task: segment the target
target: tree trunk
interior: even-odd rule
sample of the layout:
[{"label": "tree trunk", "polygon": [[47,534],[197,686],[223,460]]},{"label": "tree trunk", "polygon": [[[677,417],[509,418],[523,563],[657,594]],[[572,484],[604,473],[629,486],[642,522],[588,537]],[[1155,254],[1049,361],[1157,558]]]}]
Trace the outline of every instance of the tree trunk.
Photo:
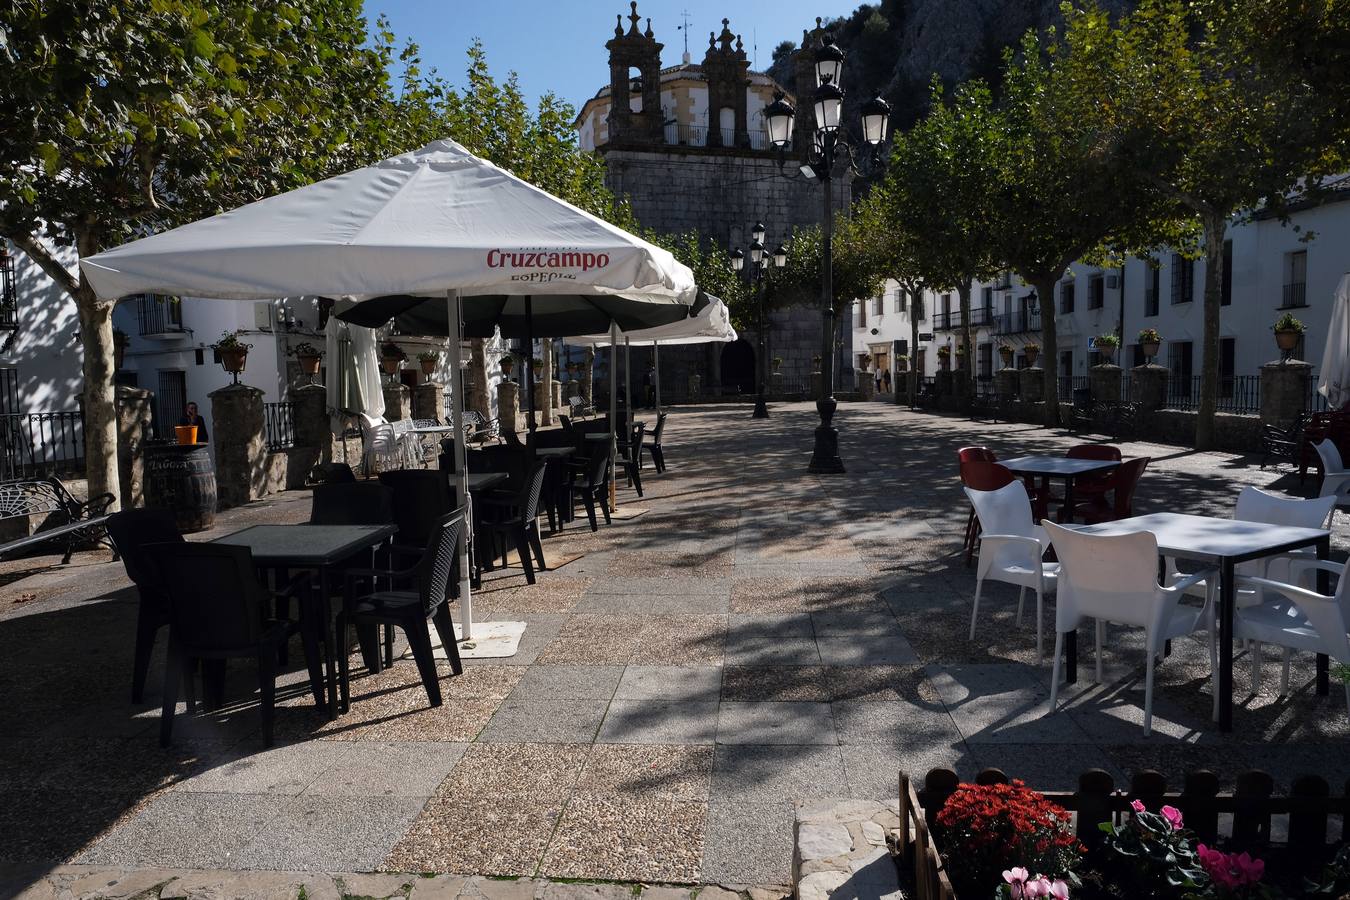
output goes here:
[{"label": "tree trunk", "polygon": [[[115,303],[98,299],[81,274],[78,288],[75,295],[83,353],[83,434],[85,446],[87,490],[90,499],[106,493],[116,497],[108,511],[121,510],[121,504],[117,449],[117,431],[114,378],[115,366],[114,338],[111,317]],[[97,238],[88,230],[77,230],[77,243],[80,259],[92,255],[99,250]]]},{"label": "tree trunk", "polygon": [[966,403],[968,407],[974,396],[974,368],[975,364],[970,331],[970,320],[971,284],[969,279],[964,279],[958,287],[961,324],[961,344],[965,366],[963,371],[959,361],[957,367],[957,377],[965,382]]},{"label": "tree trunk", "polygon": [[580,389],[585,405],[592,408],[594,404],[593,395],[594,365],[595,353],[594,348],[587,346],[584,352],[582,363],[583,368]]},{"label": "tree trunk", "polygon": [[1223,270],[1223,249],[1227,226],[1227,216],[1212,214],[1204,217],[1203,223],[1205,246],[1205,272],[1202,382],[1196,424],[1195,449],[1200,450],[1211,450],[1215,443],[1215,420],[1219,372],[1219,339]]},{"label": "tree trunk", "polygon": [[910,335],[908,383],[908,398],[911,409],[916,405],[918,387],[919,331],[919,311],[922,295],[921,289],[910,289]]},{"label": "tree trunk", "polygon": [[1041,313],[1042,331],[1043,390],[1046,406],[1044,419],[1046,427],[1057,427],[1060,422],[1060,413],[1058,395],[1057,368],[1058,360],[1056,322],[1055,288],[1056,277],[1048,277],[1031,280],[1039,298]]},{"label": "tree trunk", "polygon": [[552,401],[553,349],[553,339],[545,338],[540,341],[541,349],[542,371],[536,374],[536,384],[541,382],[545,385],[544,392],[544,401],[541,411],[541,425],[550,426],[554,423],[554,413]]},{"label": "tree trunk", "polygon": [[479,413],[486,422],[492,420],[490,397],[489,397],[486,352],[486,339],[474,338],[471,342],[469,389],[467,397],[468,408]]}]

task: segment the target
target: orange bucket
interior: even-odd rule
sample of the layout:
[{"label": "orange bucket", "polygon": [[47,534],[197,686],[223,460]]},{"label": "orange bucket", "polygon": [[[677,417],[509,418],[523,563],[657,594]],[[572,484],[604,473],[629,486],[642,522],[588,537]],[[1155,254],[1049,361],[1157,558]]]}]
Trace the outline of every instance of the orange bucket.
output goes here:
[{"label": "orange bucket", "polygon": [[195,445],[197,442],[197,434],[198,426],[194,425],[180,425],[175,427],[178,444],[183,445]]}]

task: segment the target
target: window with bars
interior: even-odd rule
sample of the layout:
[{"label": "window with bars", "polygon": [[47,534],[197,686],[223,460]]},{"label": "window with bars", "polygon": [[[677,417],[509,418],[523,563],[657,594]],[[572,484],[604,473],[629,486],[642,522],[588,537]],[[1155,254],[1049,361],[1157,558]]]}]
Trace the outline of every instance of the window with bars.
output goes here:
[{"label": "window with bars", "polygon": [[1094,274],[1089,281],[1089,286],[1088,309],[1101,309],[1104,305],[1104,277],[1100,274]]},{"label": "window with bars", "polygon": [[883,296],[879,295],[873,299],[873,315],[877,317],[881,316],[883,313]]},{"label": "window with bars", "polygon": [[1060,288],[1061,297],[1060,308],[1060,314],[1066,314],[1073,313],[1075,308],[1075,285],[1073,281],[1066,281],[1061,283]]},{"label": "window with bars", "polygon": [[1167,341],[1169,377],[1178,390],[1183,388],[1188,391],[1193,373],[1192,341]]},{"label": "window with bars", "polygon": [[867,320],[866,301],[858,301],[856,304],[856,327],[861,328],[866,326]]},{"label": "window with bars", "polygon": [[1290,308],[1303,307],[1307,305],[1306,288],[1307,251],[1301,250],[1285,254],[1285,272],[1282,308]]},{"label": "window with bars", "polygon": [[1146,278],[1144,298],[1144,317],[1159,316],[1159,300],[1161,267],[1154,261],[1150,260],[1146,270]]},{"label": "window with bars", "polygon": [[1183,257],[1179,254],[1173,254],[1171,261],[1171,301],[1173,305],[1190,302],[1194,300],[1194,261]]},{"label": "window with bars", "polygon": [[989,342],[985,342],[978,345],[977,352],[978,364],[977,377],[981,379],[990,379],[993,375],[993,345]]},{"label": "window with bars", "polygon": [[1231,398],[1233,394],[1235,371],[1235,338],[1221,338],[1219,344],[1219,398]]},{"label": "window with bars", "polygon": [[906,292],[903,288],[897,288],[894,295],[893,312],[900,313],[904,311],[905,298]]}]

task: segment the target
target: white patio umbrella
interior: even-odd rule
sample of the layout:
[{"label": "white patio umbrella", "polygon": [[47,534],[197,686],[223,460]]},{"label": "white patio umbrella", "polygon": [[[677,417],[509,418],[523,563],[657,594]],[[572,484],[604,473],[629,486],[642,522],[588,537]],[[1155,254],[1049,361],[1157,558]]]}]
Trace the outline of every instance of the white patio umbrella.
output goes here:
[{"label": "white patio umbrella", "polygon": [[[651,346],[653,350],[654,382],[656,406],[659,412],[661,406],[660,389],[659,348],[662,344],[677,345],[719,342],[735,342],[737,334],[730,321],[729,312],[724,302],[715,297],[700,293],[690,316],[666,325],[620,333],[627,346]],[[608,334],[565,339],[567,344],[597,348],[612,346],[612,337]]]},{"label": "white patio umbrella", "polygon": [[379,365],[376,353],[376,337],[373,329],[351,326],[331,316],[325,327],[326,356],[328,360],[326,405],[334,433],[340,433],[347,419],[359,413],[380,417],[385,411],[383,392],[379,383]]},{"label": "white patio umbrella", "polygon": [[[98,296],[107,300],[143,292],[252,301],[299,295],[345,296],[358,301],[396,294],[446,298],[454,347],[460,339],[461,297],[468,295],[530,295],[540,311],[548,308],[550,295],[592,295],[667,306],[673,319],[682,317],[696,296],[692,272],[669,253],[566,202],[445,140],[415,151],[82,259],[81,270]],[[472,614],[466,541],[460,544],[463,637],[471,637]],[[468,497],[462,428],[455,424],[455,457],[461,497]],[[463,380],[457,366],[450,366],[455,415],[463,409]]]},{"label": "white patio umbrella", "polygon": [[1318,391],[1326,397],[1330,408],[1338,408],[1350,401],[1350,272],[1341,279],[1333,299],[1333,307],[1318,382]]}]

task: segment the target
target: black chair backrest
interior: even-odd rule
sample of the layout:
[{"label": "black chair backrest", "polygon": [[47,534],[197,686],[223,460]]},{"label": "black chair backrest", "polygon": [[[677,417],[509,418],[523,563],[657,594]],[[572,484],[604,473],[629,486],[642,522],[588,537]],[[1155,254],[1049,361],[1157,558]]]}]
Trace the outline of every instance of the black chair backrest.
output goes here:
[{"label": "black chair backrest", "polygon": [[632,428],[631,437],[627,450],[627,456],[630,461],[634,461],[638,459],[640,451],[645,434],[646,422],[639,422]]},{"label": "black chair backrest", "polygon": [[392,490],[384,484],[371,482],[320,484],[314,487],[310,524],[321,525],[375,525],[392,523],[394,519],[394,499]]},{"label": "black chair backrest", "polygon": [[590,446],[589,463],[587,469],[587,480],[588,488],[594,489],[605,483],[608,475],[610,462],[610,447],[608,442],[600,441],[588,442]]},{"label": "black chair backrest", "polygon": [[570,434],[573,429],[573,424],[570,416],[565,414],[559,414],[558,417],[561,427],[564,431]]},{"label": "black chair backrest", "polygon": [[661,442],[663,431],[668,415],[665,411],[658,414],[656,426],[652,434],[651,441],[652,445],[659,446]]},{"label": "black chair backrest", "polygon": [[523,521],[528,522],[537,517],[541,498],[547,463],[541,460],[534,463],[523,484],[519,503],[523,513]]},{"label": "black chair backrest", "polygon": [[424,546],[435,532],[437,522],[452,510],[450,487],[446,475],[438,470],[410,470],[387,471],[379,475],[379,482],[390,489],[393,495],[393,520],[398,528],[397,541],[404,545]]},{"label": "black chair backrest", "polygon": [[357,481],[351,466],[345,463],[331,462],[320,464],[314,469],[319,484],[340,484],[353,483]]},{"label": "black chair backrest", "polygon": [[150,599],[167,604],[167,598],[159,572],[145,549],[148,545],[184,542],[171,513],[161,509],[131,509],[112,514],[107,523],[107,532],[122,559],[126,573],[140,591],[142,600]]},{"label": "black chair backrest", "polygon": [[153,545],[149,549],[169,596],[169,618],[174,638],[191,648],[202,650],[230,650],[257,644],[261,636],[267,597],[257,579],[255,567],[248,547],[217,543],[184,542]]},{"label": "black chair backrest", "polygon": [[425,611],[429,615],[441,601],[451,594],[456,553],[464,520],[465,507],[458,507],[441,518],[436,522],[417,567],[417,577],[418,591]]}]

